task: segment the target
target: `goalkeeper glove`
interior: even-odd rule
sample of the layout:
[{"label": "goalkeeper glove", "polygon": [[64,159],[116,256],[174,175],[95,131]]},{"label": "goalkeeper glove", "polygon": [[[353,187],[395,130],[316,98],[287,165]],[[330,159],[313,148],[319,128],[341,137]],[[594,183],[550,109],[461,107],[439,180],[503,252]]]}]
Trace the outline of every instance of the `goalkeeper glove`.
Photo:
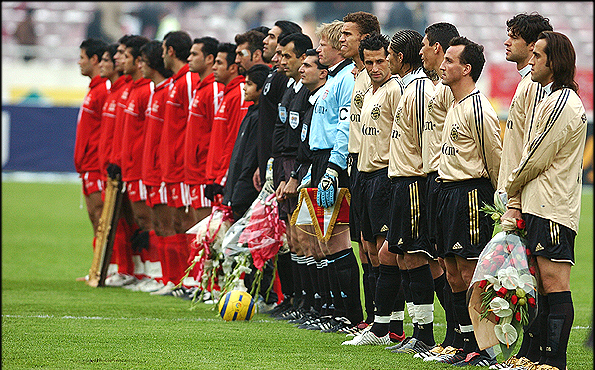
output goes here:
[{"label": "goalkeeper glove", "polygon": [[318,205],[324,208],[332,207],[336,200],[336,196],[338,188],[338,171],[328,167],[320,182],[318,186],[317,197],[317,201]]}]

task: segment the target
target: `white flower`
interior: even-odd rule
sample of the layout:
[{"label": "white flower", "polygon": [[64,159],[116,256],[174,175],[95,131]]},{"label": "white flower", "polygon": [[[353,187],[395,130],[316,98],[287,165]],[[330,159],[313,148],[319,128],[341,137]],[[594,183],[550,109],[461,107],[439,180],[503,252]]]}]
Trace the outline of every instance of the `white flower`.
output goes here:
[{"label": "white flower", "polygon": [[495,325],[494,330],[496,336],[500,342],[505,344],[509,346],[516,342],[517,338],[518,338],[518,334],[516,330],[513,325],[507,323],[500,325]]},{"label": "white flower", "polygon": [[491,284],[493,284],[493,289],[496,291],[498,291],[502,286],[499,281],[498,278],[495,277],[490,275],[484,275],[485,279]]},{"label": "white flower", "polygon": [[498,271],[498,279],[501,285],[505,287],[507,290],[511,290],[515,289],[519,284],[519,275],[517,270],[514,267],[510,266],[508,268],[502,269]]},{"label": "white flower", "polygon": [[494,297],[490,303],[490,308],[492,312],[496,315],[500,317],[507,317],[512,315],[512,310],[508,307],[510,307],[508,301],[499,297]]},{"label": "white flower", "polygon": [[522,289],[527,293],[529,294],[533,294],[533,293],[536,288],[536,284],[537,284],[536,280],[534,276],[530,274],[522,274],[519,279],[519,283],[518,287]]}]

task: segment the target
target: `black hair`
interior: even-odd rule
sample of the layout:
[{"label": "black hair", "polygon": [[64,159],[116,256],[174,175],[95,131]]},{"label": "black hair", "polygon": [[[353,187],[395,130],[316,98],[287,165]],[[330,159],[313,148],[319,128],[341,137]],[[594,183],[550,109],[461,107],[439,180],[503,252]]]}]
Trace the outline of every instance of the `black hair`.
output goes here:
[{"label": "black hair", "polygon": [[231,65],[235,64],[236,54],[235,52],[237,47],[235,44],[229,43],[220,43],[217,50],[219,54],[219,52],[226,53],[226,59],[228,69]]},{"label": "black hair", "polygon": [[470,64],[472,69],[471,70],[471,76],[474,82],[477,82],[482,70],[485,63],[485,58],[483,53],[484,47],[470,40],[465,37],[460,36],[454,38],[450,40],[449,45],[454,46],[463,45],[464,48],[459,57],[460,63],[463,64]]},{"label": "black hair", "polygon": [[418,31],[412,30],[400,30],[395,33],[392,38],[390,44],[390,48],[396,53],[403,53],[403,58],[402,63],[407,64],[414,70],[416,70],[424,65],[419,52],[422,44],[423,36]]},{"label": "black hair", "polygon": [[96,54],[97,58],[97,62],[101,61],[103,54],[106,50],[108,45],[107,43],[98,39],[90,38],[83,41],[80,45],[80,49],[85,50],[85,53],[89,59]]},{"label": "black hair", "polygon": [[120,45],[117,43],[112,43],[107,46],[105,52],[108,52],[109,57],[112,63],[115,63],[114,57],[117,52],[117,47]]},{"label": "black hair", "polygon": [[140,56],[140,51],[141,47],[151,41],[147,38],[143,36],[136,35],[127,39],[125,43],[123,44],[125,45],[127,49],[131,47],[131,55],[133,56],[133,60]]},{"label": "black hair", "polygon": [[539,34],[538,39],[543,39],[547,42],[544,51],[547,57],[547,61],[546,65],[552,70],[553,76],[552,91],[567,87],[578,93],[579,89],[579,84],[575,81],[576,67],[576,53],[570,39],[562,33],[550,31],[544,31]]},{"label": "black hair", "polygon": [[316,49],[310,48],[312,49],[307,49],[305,53],[306,57],[311,56],[316,56],[317,58],[315,64],[317,65],[317,69],[321,69],[328,70],[328,66],[321,64],[318,58],[318,51],[317,53]]},{"label": "black hair", "polygon": [[289,34],[294,33],[302,33],[302,28],[296,23],[291,21],[283,20],[278,20],[280,21],[276,21],[274,25],[280,28],[282,31],[277,40],[281,40],[281,39]]},{"label": "black hair", "polygon": [[266,26],[262,25],[263,26],[260,26],[252,28],[252,30],[254,30],[258,31],[262,33],[266,36],[270,30],[270,28]]},{"label": "black hair", "polygon": [[152,40],[145,44],[140,48],[140,54],[144,55],[147,64],[150,68],[154,69],[164,77],[167,78],[171,77],[174,72],[165,68],[164,63],[162,56],[162,43],[156,40]]},{"label": "black hair", "polygon": [[507,32],[511,32],[512,35],[521,37],[527,44],[537,41],[538,37],[542,31],[553,31],[553,28],[549,22],[549,19],[542,16],[535,12],[528,14],[524,13],[518,14],[506,21],[507,28]]},{"label": "black hair", "polygon": [[438,22],[440,23],[435,23],[429,26],[425,29],[425,33],[427,37],[430,46],[434,45],[437,41],[440,45],[445,53],[449,46],[449,41],[454,37],[458,37],[459,33],[456,27],[450,23],[442,22]]},{"label": "black hair", "polygon": [[302,33],[294,33],[288,35],[279,41],[279,46],[287,46],[292,41],[294,45],[293,50],[295,54],[298,58],[302,56],[306,51],[308,49],[313,49],[313,44],[311,39],[309,36]]},{"label": "black hair", "polygon": [[214,60],[216,58],[218,45],[219,45],[219,41],[216,38],[208,36],[207,36],[199,38],[195,38],[193,42],[195,44],[202,44],[202,48],[201,50],[205,58],[208,55],[212,55]]},{"label": "black hair", "polygon": [[386,57],[388,54],[388,48],[390,43],[387,36],[374,32],[367,36],[360,42],[359,49],[359,55],[362,61],[364,60],[364,50],[372,50],[374,51],[384,49]]},{"label": "black hair", "polygon": [[190,50],[192,46],[192,40],[190,36],[187,32],[183,31],[171,31],[165,35],[164,39],[166,48],[172,47],[175,53],[176,58],[186,63],[188,58],[190,54]]},{"label": "black hair", "polygon": [[263,64],[254,64],[246,73],[246,77],[256,84],[257,90],[261,90],[268,75],[271,69],[267,65]]}]

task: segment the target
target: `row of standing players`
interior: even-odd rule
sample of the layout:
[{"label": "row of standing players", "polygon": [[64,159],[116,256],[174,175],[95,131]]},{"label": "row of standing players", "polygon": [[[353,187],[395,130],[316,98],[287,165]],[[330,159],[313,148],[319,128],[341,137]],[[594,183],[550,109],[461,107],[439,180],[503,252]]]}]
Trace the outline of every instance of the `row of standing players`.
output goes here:
[{"label": "row of standing players", "polygon": [[[528,243],[540,272],[540,309],[514,359],[524,359],[517,365],[553,366],[564,370],[572,316],[570,291],[563,283],[553,284],[548,273],[554,268],[571,269],[578,216],[575,203],[581,187],[567,183],[579,177],[586,125],[583,107],[569,74],[543,61],[554,58],[550,48],[560,48],[573,58],[572,46],[566,37],[553,31],[547,19],[535,14],[520,14],[507,21],[506,59],[516,63],[522,80],[513,99],[502,143],[497,115],[485,96],[475,86],[485,62],[482,47],[460,35],[448,22],[430,25],[423,36],[412,30],[398,31],[390,41],[380,34],[378,19],[370,13],[356,12],[317,28],[318,48],[293,22],[279,21],[270,29],[251,30],[236,37],[236,45],[219,44],[213,57],[212,76],[204,67],[206,38],[193,40],[186,70],[173,68],[182,54],[167,40],[153,43],[157,52],[124,38],[113,53],[114,69],[120,68],[135,81],[151,78],[145,126],[138,107],[140,100],[131,88],[125,104],[110,103],[123,109],[121,163],[109,157],[100,168],[120,170],[130,198],[132,221],[139,229],[120,241],[136,245],[115,254],[119,274],[112,276],[134,276],[143,266],[147,281],[156,281],[164,287],[139,288],[159,294],[191,296],[193,282],[175,290],[181,267],[185,268],[188,242],[183,232],[209,213],[202,213],[220,194],[238,219],[248,208],[263,184],[266,161],[272,155],[274,187],[279,203],[279,217],[286,220],[289,252],[278,256],[282,291],[272,315],[296,323],[301,327],[351,335],[345,345],[388,344],[393,351],[459,365],[492,365],[500,368],[516,366],[513,361],[497,365],[494,354],[478,348],[464,298],[479,254],[494,231],[490,219],[479,212],[482,202],[491,203],[494,189],[506,199],[509,209],[503,219],[527,218]],[[315,206],[325,210],[342,207],[340,188],[349,188],[351,203],[347,219],[337,218],[331,237],[321,238],[312,224],[294,217],[299,187],[317,188]],[[179,172],[191,173],[193,160],[204,163],[202,180],[194,186],[191,177],[167,177],[168,155],[185,153]],[[443,343],[436,344],[433,333],[434,293],[446,313],[447,329]],[[189,107],[184,135],[173,136],[167,128],[173,124],[175,108]],[[358,243],[363,276],[366,318],[365,322],[359,291],[359,266],[350,243]],[[192,94],[192,74],[199,75],[203,87],[211,76],[207,90],[224,92],[204,99],[197,88]],[[565,313],[560,330],[542,340],[552,318],[548,311]],[[140,153],[157,161],[143,160],[137,180],[127,162]],[[549,190],[559,188],[558,181],[571,190],[571,196],[543,199]],[[405,306],[414,325],[413,335],[406,337],[403,325]],[[156,80],[149,71],[154,67],[177,71],[171,79],[162,73]],[[231,98],[234,79],[242,80],[244,94]],[[215,105],[210,123],[195,108]],[[132,249],[138,253],[126,274],[124,254]],[[161,179],[152,183],[144,175],[161,165]],[[156,257],[162,268],[162,281],[150,277]],[[548,223],[555,223],[562,237],[542,232]],[[126,136],[145,139],[136,152]],[[148,208],[154,227],[144,222],[140,208]],[[571,161],[570,177],[554,164]],[[161,103],[155,96],[161,84],[169,85]],[[152,136],[150,118],[163,123]],[[148,200],[134,198],[146,184]],[[569,147],[563,154],[551,150],[555,145]],[[164,231],[168,220],[173,220],[174,233]],[[572,130],[562,143],[557,133]],[[186,105],[174,99],[187,93]],[[205,127],[210,126],[210,140],[205,140]],[[174,138],[183,143],[172,151]],[[272,71],[265,66],[269,62],[277,63]],[[160,256],[150,256],[150,251],[162,251]],[[163,65],[156,63],[161,50]],[[148,138],[161,139],[158,146]]]}]

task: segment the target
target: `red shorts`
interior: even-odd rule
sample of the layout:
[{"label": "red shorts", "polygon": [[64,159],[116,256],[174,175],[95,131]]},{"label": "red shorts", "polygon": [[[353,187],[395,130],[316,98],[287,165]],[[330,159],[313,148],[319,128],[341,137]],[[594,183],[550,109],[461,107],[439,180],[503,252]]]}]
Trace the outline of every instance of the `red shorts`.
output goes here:
[{"label": "red shorts", "polygon": [[102,191],[104,188],[104,183],[101,179],[101,175],[100,171],[91,171],[89,172],[85,172],[80,174],[82,181],[83,194],[86,196],[98,191]]},{"label": "red shorts", "polygon": [[166,183],[167,195],[167,202],[168,206],[176,208],[186,207],[191,205],[189,190],[189,186],[182,182],[178,183]]},{"label": "red shorts", "polygon": [[211,201],[205,196],[205,190],[206,184],[202,184],[200,185],[189,185],[190,189],[190,197],[192,208],[197,209],[207,207],[212,207]]},{"label": "red shorts", "polygon": [[160,186],[146,186],[147,191],[147,195],[146,204],[151,207],[162,204],[167,205],[167,193],[165,184],[164,183]]},{"label": "red shorts", "polygon": [[145,186],[141,180],[134,180],[126,183],[126,189],[130,202],[146,201],[147,197],[147,190]]}]

